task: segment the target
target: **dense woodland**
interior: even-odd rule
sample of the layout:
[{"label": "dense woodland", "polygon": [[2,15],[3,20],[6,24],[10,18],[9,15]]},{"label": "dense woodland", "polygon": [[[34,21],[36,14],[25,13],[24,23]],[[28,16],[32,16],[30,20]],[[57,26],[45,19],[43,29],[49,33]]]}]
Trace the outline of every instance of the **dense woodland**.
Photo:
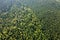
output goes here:
[{"label": "dense woodland", "polygon": [[0,0],[0,40],[60,40],[60,0]]}]

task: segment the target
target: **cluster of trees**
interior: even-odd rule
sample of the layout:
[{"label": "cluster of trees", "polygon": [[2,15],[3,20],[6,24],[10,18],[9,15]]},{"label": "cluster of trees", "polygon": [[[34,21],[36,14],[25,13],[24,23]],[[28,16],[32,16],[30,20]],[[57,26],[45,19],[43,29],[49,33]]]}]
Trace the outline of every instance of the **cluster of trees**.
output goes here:
[{"label": "cluster of trees", "polygon": [[0,40],[41,40],[39,39],[43,40],[47,39],[46,38],[41,29],[41,25],[40,21],[37,17],[35,13],[29,8],[23,7],[23,6],[20,8],[18,8],[14,6],[14,8],[13,6],[9,12],[1,13],[0,16]]},{"label": "cluster of trees", "polygon": [[[14,3],[10,4],[10,8],[7,4],[8,8],[6,6],[1,9],[5,9],[3,10],[0,9],[1,10],[0,15],[0,40],[60,40],[60,11],[59,7],[60,5],[58,3],[54,3],[57,2],[53,0],[49,1],[50,0],[46,1],[48,0],[42,1],[44,0],[37,0],[39,1],[35,0],[32,1],[26,0],[27,1],[21,0],[22,1],[20,2],[27,3],[28,7],[25,5],[21,6],[23,5],[19,3],[17,3],[19,0],[16,2],[16,1],[14,2],[13,0],[9,0],[13,2]],[[29,2],[33,2],[32,5],[31,3],[29,8]],[[3,1],[4,2],[4,0],[0,0],[2,1],[0,3]],[[1,3],[0,5],[4,6],[2,4]],[[8,9],[10,10],[5,10]],[[8,0],[5,1],[6,2]],[[9,4],[9,1],[8,2]],[[34,7],[33,5],[34,4]]]},{"label": "cluster of trees", "polygon": [[0,13],[0,40],[59,40],[60,38],[60,31],[59,33],[60,29],[59,25],[60,27],[59,23],[60,25],[60,22],[59,17],[57,13],[54,12],[49,10],[50,11],[44,12],[44,14],[39,17],[37,16],[35,12],[31,9],[30,8],[21,6],[19,9],[17,6],[14,6],[12,7],[11,8],[9,11],[2,13]]}]

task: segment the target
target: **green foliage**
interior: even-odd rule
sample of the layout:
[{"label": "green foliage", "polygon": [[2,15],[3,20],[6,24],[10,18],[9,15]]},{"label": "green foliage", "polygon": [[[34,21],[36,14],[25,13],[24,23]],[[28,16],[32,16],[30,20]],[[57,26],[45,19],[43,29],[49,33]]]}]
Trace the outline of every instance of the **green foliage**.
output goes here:
[{"label": "green foliage", "polygon": [[[11,5],[10,3],[11,6],[10,7],[5,9],[5,7],[4,5],[4,9],[2,9],[0,8],[1,9],[0,16],[0,40],[60,40],[60,6],[59,8],[60,4],[59,6],[60,3],[53,0],[37,0],[39,1],[35,0],[31,1],[33,0],[20,0],[22,1],[18,0],[17,1],[15,0],[13,4]],[[27,5],[28,5],[28,7],[24,7]],[[7,1],[8,0],[4,1],[7,2]],[[25,4],[26,3],[26,5],[22,5]],[[21,3],[23,4],[20,4]]]},{"label": "green foliage", "polygon": [[15,6],[13,6],[9,12],[1,14],[0,19],[1,19],[0,22],[1,23],[0,26],[1,24],[0,29],[0,39],[3,40],[42,40],[40,39],[45,40],[46,40],[46,36],[42,33],[40,20],[38,19],[36,14],[29,8],[24,7],[18,8]]}]

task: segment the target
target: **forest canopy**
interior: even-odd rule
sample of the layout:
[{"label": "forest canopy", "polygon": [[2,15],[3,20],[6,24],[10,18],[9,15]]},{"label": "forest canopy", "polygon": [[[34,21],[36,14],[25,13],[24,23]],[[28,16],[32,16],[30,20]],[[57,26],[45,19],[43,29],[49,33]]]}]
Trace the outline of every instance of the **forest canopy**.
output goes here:
[{"label": "forest canopy", "polygon": [[18,1],[14,0],[7,0],[3,1],[5,0],[0,0],[0,40],[60,40],[60,3],[56,1],[60,1],[58,0],[16,0]]}]

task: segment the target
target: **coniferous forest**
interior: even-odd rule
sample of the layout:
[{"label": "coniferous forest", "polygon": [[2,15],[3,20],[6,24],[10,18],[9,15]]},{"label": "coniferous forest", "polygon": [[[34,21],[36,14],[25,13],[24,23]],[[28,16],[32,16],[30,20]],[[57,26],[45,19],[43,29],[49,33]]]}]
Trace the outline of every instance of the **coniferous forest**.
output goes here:
[{"label": "coniferous forest", "polygon": [[0,40],[60,40],[60,0],[0,0]]}]

